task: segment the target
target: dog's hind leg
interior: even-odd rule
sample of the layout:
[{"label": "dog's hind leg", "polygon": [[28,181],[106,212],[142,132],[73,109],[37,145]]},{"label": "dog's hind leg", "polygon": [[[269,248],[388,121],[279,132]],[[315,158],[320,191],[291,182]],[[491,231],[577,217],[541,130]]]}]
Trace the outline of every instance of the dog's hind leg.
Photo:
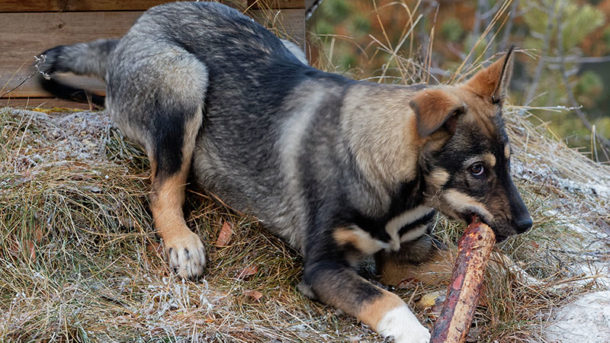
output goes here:
[{"label": "dog's hind leg", "polygon": [[[202,121],[202,110],[200,106],[191,118],[182,123],[178,120],[173,128],[167,126],[156,138],[154,153],[150,156],[152,171],[152,183],[151,208],[155,225],[164,243],[170,266],[176,274],[186,278],[195,278],[202,275],[205,264],[205,250],[200,238],[187,227],[182,208],[185,196],[185,188],[192,158],[196,137]],[[177,126],[184,124],[182,128]]]},{"label": "dog's hind leg", "polygon": [[[196,139],[203,122],[203,109],[208,83],[208,75],[206,66],[190,53],[174,46],[162,46],[155,42],[155,51],[136,52],[129,50],[131,45],[127,44],[119,46],[117,60],[121,59],[123,68],[110,68],[108,106],[114,121],[125,135],[141,144],[145,147],[151,166],[152,189],[150,199],[154,225],[163,241],[171,269],[182,277],[196,278],[203,274],[205,262],[205,249],[199,237],[189,229],[184,218],[182,207],[185,199],[185,188],[192,161]],[[138,67],[128,73],[124,73],[125,65]]]}]

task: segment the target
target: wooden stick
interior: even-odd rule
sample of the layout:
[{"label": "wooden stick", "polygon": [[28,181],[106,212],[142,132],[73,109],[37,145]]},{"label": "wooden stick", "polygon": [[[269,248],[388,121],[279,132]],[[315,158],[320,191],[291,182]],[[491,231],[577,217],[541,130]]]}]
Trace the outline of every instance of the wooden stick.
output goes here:
[{"label": "wooden stick", "polygon": [[448,288],[447,295],[441,314],[434,327],[430,343],[460,343],[464,342],[469,330],[478,301],[483,280],[485,268],[495,241],[495,235],[490,227],[474,218],[473,222],[468,226],[458,244],[458,254],[452,276],[451,282]]}]

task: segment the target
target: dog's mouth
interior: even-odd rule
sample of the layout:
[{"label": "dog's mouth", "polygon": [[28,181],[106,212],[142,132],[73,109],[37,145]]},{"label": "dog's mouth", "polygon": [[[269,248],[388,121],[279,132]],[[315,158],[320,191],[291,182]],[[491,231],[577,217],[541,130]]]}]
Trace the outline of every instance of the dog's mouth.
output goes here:
[{"label": "dog's mouth", "polygon": [[480,222],[485,224],[491,227],[491,223],[485,220],[485,217],[474,211],[470,210],[460,214],[462,220],[463,220],[469,225],[471,224]]},{"label": "dog's mouth", "polygon": [[507,239],[509,236],[502,234],[495,229],[491,222],[487,221],[484,216],[479,214],[474,211],[468,211],[461,214],[461,218],[469,225],[476,223],[482,223],[487,225],[495,232],[496,243],[499,243]]},{"label": "dog's mouth", "polygon": [[475,222],[480,222],[486,224],[494,231],[497,243],[499,243],[516,233],[511,227],[501,222],[496,221],[490,218],[490,213],[480,209],[475,206],[470,206],[466,208],[462,208],[462,211],[457,211],[453,209],[442,206],[439,209],[441,212],[454,219],[461,220],[468,225],[469,225]]}]

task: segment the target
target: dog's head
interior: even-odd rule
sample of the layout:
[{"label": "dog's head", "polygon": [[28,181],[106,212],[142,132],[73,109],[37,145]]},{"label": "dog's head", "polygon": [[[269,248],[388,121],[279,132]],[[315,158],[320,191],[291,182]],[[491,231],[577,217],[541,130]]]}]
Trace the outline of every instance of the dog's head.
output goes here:
[{"label": "dog's head", "polygon": [[480,71],[463,84],[426,89],[416,93],[410,104],[416,115],[417,133],[425,142],[420,161],[426,183],[426,201],[431,205],[450,217],[470,221],[473,214],[477,215],[494,229],[498,242],[511,235],[524,232],[532,226],[532,220],[510,176],[510,165],[511,149],[502,116],[503,104],[512,71],[512,49],[505,56],[488,67]]}]

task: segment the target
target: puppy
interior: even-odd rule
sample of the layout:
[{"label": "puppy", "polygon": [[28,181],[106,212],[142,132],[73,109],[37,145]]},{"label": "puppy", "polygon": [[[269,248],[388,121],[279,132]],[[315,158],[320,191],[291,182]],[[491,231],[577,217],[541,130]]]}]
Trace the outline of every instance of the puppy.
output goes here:
[{"label": "puppy", "polygon": [[[152,167],[151,207],[154,223],[164,243],[171,268],[182,277],[198,278],[203,273],[205,262],[204,244],[186,225],[182,209],[188,172],[192,169],[198,183],[236,209],[256,216],[271,230],[303,254],[305,263],[300,290],[359,319],[384,336],[393,336],[397,342],[428,342],[430,334],[398,296],[359,277],[354,268],[362,257],[385,252],[403,252],[422,260],[431,248],[430,225],[437,210],[453,218],[468,220],[474,213],[493,228],[499,240],[531,228],[532,220],[510,177],[511,151],[501,113],[512,69],[512,51],[464,83],[453,86],[403,86],[354,81],[341,76],[322,72],[307,65],[299,51],[241,13],[218,3],[182,2],[157,6],[145,12],[123,38],[55,47],[42,53],[41,71],[49,76],[61,71],[99,76],[107,83],[106,109],[123,134],[144,146]],[[67,87],[54,79],[40,79],[45,88],[65,97]]]}]

